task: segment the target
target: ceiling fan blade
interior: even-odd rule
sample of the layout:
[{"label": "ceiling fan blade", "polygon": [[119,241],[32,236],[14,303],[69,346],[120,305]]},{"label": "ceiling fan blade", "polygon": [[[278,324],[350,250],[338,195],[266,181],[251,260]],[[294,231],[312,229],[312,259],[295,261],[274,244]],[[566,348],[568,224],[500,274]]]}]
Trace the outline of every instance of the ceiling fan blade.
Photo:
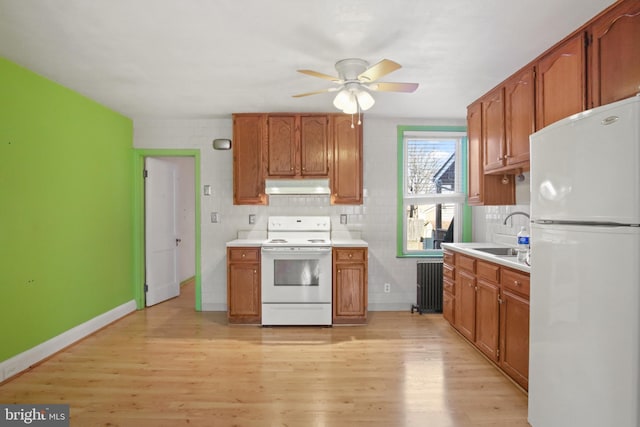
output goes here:
[{"label": "ceiling fan blade", "polygon": [[330,92],[333,92],[339,89],[340,88],[330,88],[326,89],[310,92],[294,95],[291,96],[293,97],[303,97],[318,94]]},{"label": "ceiling fan blade", "polygon": [[415,91],[419,85],[418,83],[407,83],[385,82],[377,82],[370,84],[366,86],[372,90],[379,91],[402,92],[410,93]]},{"label": "ceiling fan blade", "polygon": [[340,82],[340,78],[311,70],[304,69],[296,70],[302,74],[306,74],[311,76],[320,78],[334,82]]},{"label": "ceiling fan blade", "polygon": [[393,61],[386,59],[384,59],[370,67],[359,75],[357,79],[371,82],[377,80],[382,77],[402,67],[401,65]]}]

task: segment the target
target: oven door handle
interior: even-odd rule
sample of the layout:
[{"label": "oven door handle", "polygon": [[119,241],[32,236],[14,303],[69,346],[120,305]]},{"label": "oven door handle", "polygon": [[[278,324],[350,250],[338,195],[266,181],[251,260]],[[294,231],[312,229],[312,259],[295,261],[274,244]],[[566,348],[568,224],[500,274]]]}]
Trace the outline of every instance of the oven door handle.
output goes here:
[{"label": "oven door handle", "polygon": [[300,248],[293,248],[287,247],[289,248],[275,247],[263,247],[260,249],[264,252],[281,253],[286,253],[315,254],[313,253],[323,254],[331,252],[332,248],[330,247],[326,247],[308,248],[304,247]]}]

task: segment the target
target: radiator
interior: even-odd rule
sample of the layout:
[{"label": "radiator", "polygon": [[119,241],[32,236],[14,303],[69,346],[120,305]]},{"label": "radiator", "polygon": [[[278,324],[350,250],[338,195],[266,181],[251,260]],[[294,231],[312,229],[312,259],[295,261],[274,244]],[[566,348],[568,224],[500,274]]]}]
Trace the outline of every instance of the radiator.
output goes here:
[{"label": "radiator", "polygon": [[420,314],[428,312],[442,313],[443,289],[443,264],[441,259],[437,260],[419,261],[417,264],[417,304],[411,307],[412,314],[416,309]]}]

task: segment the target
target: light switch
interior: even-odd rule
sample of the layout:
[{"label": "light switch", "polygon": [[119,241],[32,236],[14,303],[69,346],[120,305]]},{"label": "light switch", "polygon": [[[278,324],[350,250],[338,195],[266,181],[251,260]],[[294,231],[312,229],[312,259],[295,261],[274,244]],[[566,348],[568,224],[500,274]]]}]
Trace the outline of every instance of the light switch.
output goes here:
[{"label": "light switch", "polygon": [[212,194],[211,187],[210,185],[204,185],[204,195],[206,196],[210,196]]}]

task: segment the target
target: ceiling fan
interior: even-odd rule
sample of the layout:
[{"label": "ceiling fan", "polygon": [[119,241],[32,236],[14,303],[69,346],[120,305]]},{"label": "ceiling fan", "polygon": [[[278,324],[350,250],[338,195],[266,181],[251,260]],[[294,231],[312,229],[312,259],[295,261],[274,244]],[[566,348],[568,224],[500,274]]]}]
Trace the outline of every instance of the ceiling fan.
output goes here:
[{"label": "ceiling fan", "polygon": [[347,114],[354,114],[361,111],[366,111],[374,105],[375,101],[370,92],[371,91],[403,92],[408,93],[414,92],[418,87],[418,83],[404,83],[380,82],[376,80],[402,67],[397,63],[386,58],[371,66],[366,60],[355,58],[348,58],[336,62],[335,67],[338,73],[338,77],[336,77],[311,70],[296,70],[301,73],[331,81],[338,86],[322,90],[293,95],[293,97],[301,97],[329,92],[338,92],[333,102],[335,107]]}]

